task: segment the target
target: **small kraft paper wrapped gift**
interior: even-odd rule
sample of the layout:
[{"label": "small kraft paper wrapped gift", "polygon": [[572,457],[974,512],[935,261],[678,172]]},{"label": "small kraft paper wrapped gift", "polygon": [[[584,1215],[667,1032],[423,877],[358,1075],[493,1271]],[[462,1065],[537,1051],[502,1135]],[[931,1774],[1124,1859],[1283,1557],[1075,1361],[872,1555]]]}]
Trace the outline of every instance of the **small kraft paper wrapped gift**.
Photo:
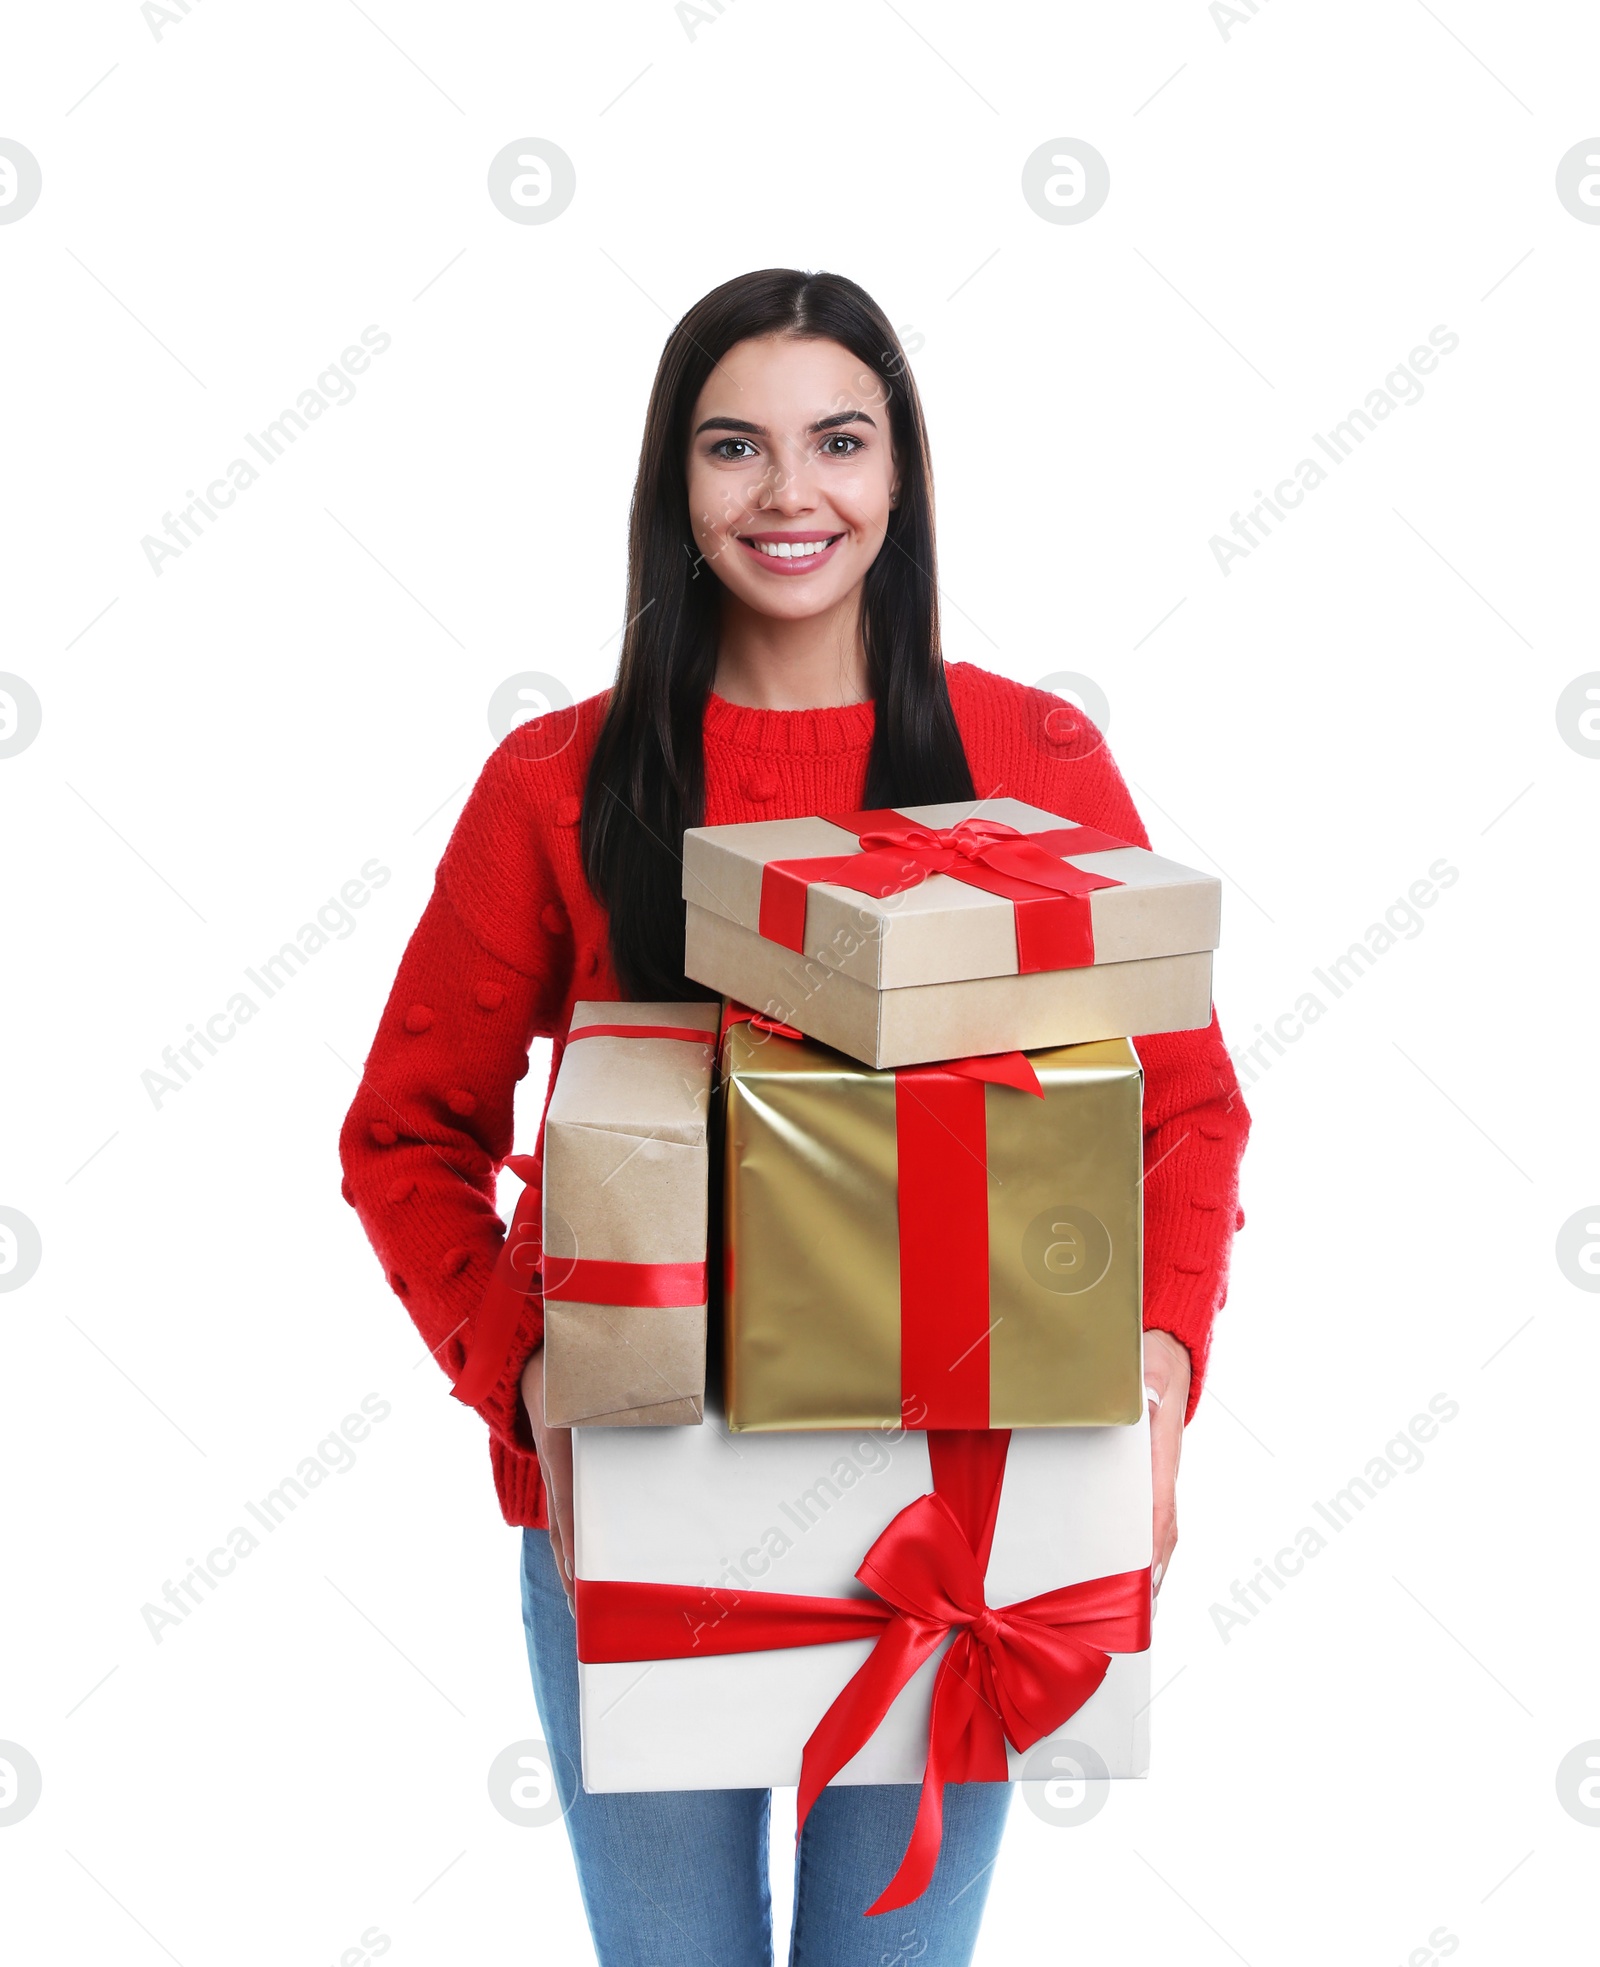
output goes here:
[{"label": "small kraft paper wrapped gift", "polygon": [[1141,1777],[1147,1773],[1150,1658],[1151,1473],[1148,1427],[931,1433],[902,1430],[730,1436],[712,1407],[699,1430],[588,1430],[574,1436],[575,1571],[583,1782],[590,1792],[797,1785],[800,1822],[826,1783],[923,1783],[920,1812],[904,1861],[871,1913],[905,1905],[926,1887],[939,1854],[939,1798],[945,1781]]},{"label": "small kraft paper wrapped gift", "polygon": [[688,829],[683,840],[687,975],[875,1067],[890,1067],[1000,1050],[1034,1048],[1206,1026],[1211,1016],[1212,953],[1219,939],[1219,880],[1014,798],[995,799]]},{"label": "small kraft paper wrapped gift", "polygon": [[734,1431],[903,1424],[918,1428],[1128,1425],[1142,1416],[1142,1068],[1128,1039],[880,1072],[732,1005],[723,1030],[723,1324],[727,1409]]},{"label": "small kraft paper wrapped gift", "polygon": [[719,1011],[713,1003],[578,1002],[546,1118],[542,1222],[546,1414],[555,1425],[653,1426],[700,1423],[705,1380],[710,1099]]}]

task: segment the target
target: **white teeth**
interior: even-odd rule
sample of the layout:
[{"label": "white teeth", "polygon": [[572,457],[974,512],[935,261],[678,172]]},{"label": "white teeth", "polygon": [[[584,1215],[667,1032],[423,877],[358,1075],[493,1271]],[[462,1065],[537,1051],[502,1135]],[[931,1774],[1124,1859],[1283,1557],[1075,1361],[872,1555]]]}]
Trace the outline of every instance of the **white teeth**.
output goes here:
[{"label": "white teeth", "polygon": [[795,558],[812,557],[826,550],[832,541],[828,540],[800,543],[781,542],[765,543],[759,540],[749,542],[756,546],[757,550],[768,557]]}]

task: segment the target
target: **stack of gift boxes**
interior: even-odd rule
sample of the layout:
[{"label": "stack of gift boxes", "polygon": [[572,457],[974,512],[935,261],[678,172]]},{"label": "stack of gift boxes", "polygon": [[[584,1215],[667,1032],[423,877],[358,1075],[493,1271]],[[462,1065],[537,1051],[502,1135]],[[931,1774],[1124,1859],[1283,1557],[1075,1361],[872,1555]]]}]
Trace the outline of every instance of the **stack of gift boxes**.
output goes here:
[{"label": "stack of gift boxes", "polygon": [[1132,1037],[1208,1024],[1220,897],[1215,879],[1014,799],[694,829],[685,834],[686,973],[721,1003],[578,1003],[546,1122],[543,1241],[547,1417],[574,1427],[575,1556],[584,1782],[591,1791],[799,1785],[801,1817],[827,1781],[923,1783],[917,1834],[880,1911],[918,1896],[937,1857],[941,1784],[1079,1768],[1137,1777],[1147,1769],[1151,1532],[1149,1448],[1141,1360],[1141,1070]]}]

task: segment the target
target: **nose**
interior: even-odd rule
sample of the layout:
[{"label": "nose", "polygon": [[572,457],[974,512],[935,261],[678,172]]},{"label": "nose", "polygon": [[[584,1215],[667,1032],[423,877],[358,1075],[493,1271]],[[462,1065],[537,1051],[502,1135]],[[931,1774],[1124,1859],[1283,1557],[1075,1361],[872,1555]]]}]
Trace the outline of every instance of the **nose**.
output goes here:
[{"label": "nose", "polygon": [[815,510],[818,500],[813,475],[814,465],[805,447],[786,447],[775,454],[761,482],[758,501],[762,510],[785,517],[799,517]]}]

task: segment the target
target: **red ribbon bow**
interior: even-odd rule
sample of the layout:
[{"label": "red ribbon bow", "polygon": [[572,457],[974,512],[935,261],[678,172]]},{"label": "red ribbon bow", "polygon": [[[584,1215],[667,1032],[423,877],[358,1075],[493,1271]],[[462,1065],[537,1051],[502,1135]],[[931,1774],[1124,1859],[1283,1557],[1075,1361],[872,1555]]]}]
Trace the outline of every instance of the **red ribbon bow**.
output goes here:
[{"label": "red ribbon bow", "polygon": [[860,853],[768,862],[763,869],[758,925],[760,935],[804,954],[807,892],[813,883],[828,882],[882,899],[918,885],[931,874],[945,874],[1013,902],[1019,973],[1092,965],[1095,959],[1090,894],[1123,883],[1067,864],[1063,855],[1103,852],[1132,844],[1095,829],[1070,825],[1028,833],[1001,821],[974,818],[945,829],[929,828],[889,809],[833,817],[830,823],[858,834]]},{"label": "red ribbon bow", "polygon": [[932,1880],[941,1845],[943,1789],[949,1781],[1007,1781],[1006,1742],[1022,1752],[1063,1725],[1101,1685],[1113,1652],[1142,1652],[1150,1643],[1150,1568],[1076,1583],[996,1610],[986,1603],[984,1587],[1010,1436],[998,1431],[935,1431],[926,1436],[935,1489],[901,1510],[874,1543],[855,1574],[876,1601],[577,1579],[577,1656],[585,1663],[650,1661],[828,1643],[878,1632],[877,1644],[815,1727],[804,1748],[798,1800],[799,1827],[827,1783],[865,1745],[916,1670],[950,1637],[934,1686],[927,1757],[917,1818],[902,1863],[869,1914],[898,1910],[920,1896]]},{"label": "red ribbon bow", "polygon": [[[959,859],[1050,885],[1050,877],[1060,870],[1055,858],[1036,847],[1036,839],[1007,823],[970,818],[949,828],[931,828],[912,821],[860,834],[861,851],[896,850],[912,854],[928,872],[950,872]],[[1011,843],[1021,843],[1023,852],[1007,855],[997,851]]]}]

